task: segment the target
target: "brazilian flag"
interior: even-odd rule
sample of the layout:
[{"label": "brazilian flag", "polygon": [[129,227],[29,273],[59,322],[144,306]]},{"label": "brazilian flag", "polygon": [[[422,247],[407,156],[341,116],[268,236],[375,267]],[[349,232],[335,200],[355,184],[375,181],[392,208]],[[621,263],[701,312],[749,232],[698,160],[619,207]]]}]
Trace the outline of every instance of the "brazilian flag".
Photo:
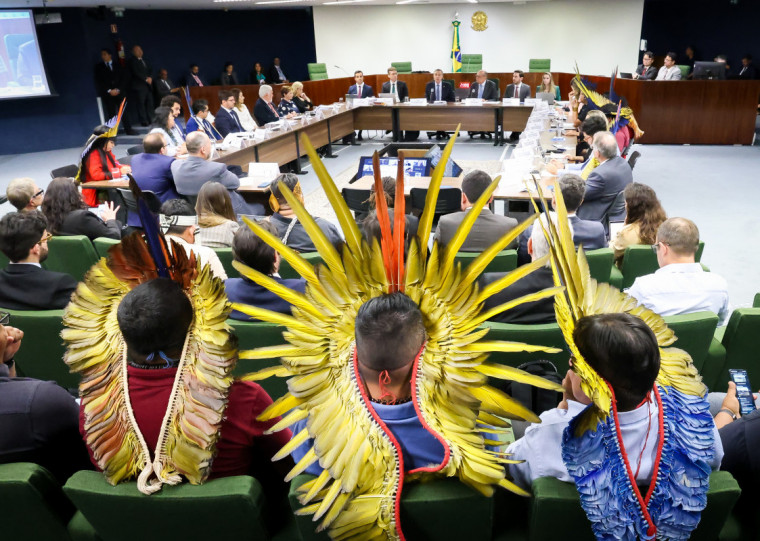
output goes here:
[{"label": "brazilian flag", "polygon": [[452,72],[456,73],[461,72],[462,62],[460,44],[459,31],[460,21],[456,20],[451,22],[454,28],[453,41],[451,54],[452,64]]}]

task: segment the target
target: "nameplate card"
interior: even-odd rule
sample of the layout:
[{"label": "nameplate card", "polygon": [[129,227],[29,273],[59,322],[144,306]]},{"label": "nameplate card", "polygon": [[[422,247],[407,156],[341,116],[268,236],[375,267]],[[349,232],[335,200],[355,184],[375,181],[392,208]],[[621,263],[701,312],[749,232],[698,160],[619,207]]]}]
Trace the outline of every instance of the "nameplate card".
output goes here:
[{"label": "nameplate card", "polygon": [[413,106],[427,106],[428,104],[427,99],[425,98],[411,98],[409,104]]},{"label": "nameplate card", "polygon": [[444,100],[437,100],[433,102],[433,105],[440,106],[446,106],[447,104],[448,103]]},{"label": "nameplate card", "polygon": [[266,137],[266,130],[264,129],[258,128],[260,129],[257,129],[253,132],[254,140],[259,141],[264,140]]},{"label": "nameplate card", "polygon": [[370,105],[370,99],[366,98],[354,98],[351,102],[351,106],[353,107],[366,106]]},{"label": "nameplate card", "polygon": [[388,106],[392,106],[394,103],[394,99],[392,98],[375,98],[374,100],[374,104],[377,105]]},{"label": "nameplate card", "polygon": [[482,105],[484,100],[479,98],[465,98],[464,103],[465,105],[470,106],[478,106]]},{"label": "nameplate card", "polygon": [[503,106],[519,106],[520,102],[519,98],[503,98],[502,103]]},{"label": "nameplate card", "polygon": [[538,102],[542,102],[544,100],[538,100],[534,98],[527,98],[523,101],[526,106],[531,105],[535,106]]}]

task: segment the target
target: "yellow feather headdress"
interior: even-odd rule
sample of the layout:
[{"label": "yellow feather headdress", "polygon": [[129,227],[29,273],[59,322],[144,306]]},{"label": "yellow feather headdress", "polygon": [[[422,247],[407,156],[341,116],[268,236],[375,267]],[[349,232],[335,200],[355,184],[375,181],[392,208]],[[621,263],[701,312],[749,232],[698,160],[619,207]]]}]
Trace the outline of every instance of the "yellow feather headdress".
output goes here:
[{"label": "yellow feather headdress", "polygon": [[283,458],[310,439],[315,443],[285,479],[292,479],[318,460],[323,471],[318,478],[300,487],[301,514],[312,514],[334,539],[404,539],[399,518],[399,502],[405,476],[399,447],[373,414],[374,409],[363,396],[355,365],[354,326],[358,310],[368,299],[393,291],[404,291],[421,309],[428,338],[424,351],[413,367],[413,398],[422,424],[442,442],[447,457],[442,464],[417,473],[455,476],[488,496],[496,485],[525,494],[505,477],[505,465],[511,462],[502,450],[487,450],[483,432],[502,433],[509,424],[506,419],[524,419],[539,423],[538,416],[486,382],[488,377],[517,381],[559,391],[558,385],[512,367],[486,362],[489,351],[558,351],[528,344],[483,340],[489,329],[478,328],[485,320],[520,303],[553,296],[560,288],[551,288],[481,313],[483,301],[549,261],[547,257],[515,271],[480,291],[476,280],[492,259],[533,222],[532,218],[505,234],[463,270],[454,260],[472,225],[498,185],[498,177],[472,207],[446,248],[434,243],[428,255],[427,246],[444,169],[457,136],[451,138],[432,177],[416,237],[411,238],[405,257],[403,170],[397,177],[395,223],[392,234],[376,163],[374,168],[378,217],[383,233],[381,241],[365,242],[349,209],[306,136],[302,140],[323,188],[334,209],[346,241],[336,249],[298,199],[283,183],[280,190],[314,243],[325,264],[315,268],[276,237],[248,219],[248,226],[287,261],[307,282],[305,293],[295,292],[264,275],[235,261],[234,266],[245,276],[293,304],[291,316],[252,306],[233,304],[233,308],[258,319],[284,325],[287,344],[242,352],[240,357],[251,359],[281,357],[281,365],[245,377],[250,381],[275,376],[288,378],[289,393],[278,400],[262,415],[262,420],[286,415],[272,430],[278,430],[308,418],[307,424],[274,458]]}]

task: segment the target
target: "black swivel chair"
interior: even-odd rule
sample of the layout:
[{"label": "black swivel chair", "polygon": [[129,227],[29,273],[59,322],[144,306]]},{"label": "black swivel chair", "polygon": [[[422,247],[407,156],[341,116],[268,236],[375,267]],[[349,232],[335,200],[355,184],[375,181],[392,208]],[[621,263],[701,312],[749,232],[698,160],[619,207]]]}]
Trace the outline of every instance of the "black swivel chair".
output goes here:
[{"label": "black swivel chair", "polygon": [[[434,218],[434,225],[438,223],[439,218],[443,215],[461,211],[461,189],[453,187],[441,186],[436,204]],[[412,209],[420,210],[424,209],[428,192],[428,188],[411,188],[410,193],[410,200]]]},{"label": "black swivel chair", "polygon": [[54,179],[60,177],[72,178],[76,176],[78,172],[79,168],[76,164],[72,164],[61,167],[55,169],[50,172],[51,178]]},{"label": "black swivel chair", "polygon": [[127,151],[129,155],[134,155],[139,154],[144,152],[144,147],[142,144],[138,144],[128,148]]},{"label": "black swivel chair", "polygon": [[628,163],[631,168],[631,170],[633,170],[635,166],[637,161],[641,155],[642,154],[638,151],[634,151],[630,156],[628,160]]},{"label": "black swivel chair", "polygon": [[[121,200],[121,204],[129,212],[136,214],[139,212],[136,201],[133,194],[130,189],[122,188],[118,188],[116,191],[117,197]],[[161,201],[155,193],[151,191],[143,190],[142,193],[148,206],[150,211],[155,215],[159,214],[161,205]]]},{"label": "black swivel chair", "polygon": [[349,209],[354,212],[354,216],[357,223],[361,222],[366,217],[369,212],[369,198],[372,191],[365,189],[343,188],[342,191],[342,195]]}]

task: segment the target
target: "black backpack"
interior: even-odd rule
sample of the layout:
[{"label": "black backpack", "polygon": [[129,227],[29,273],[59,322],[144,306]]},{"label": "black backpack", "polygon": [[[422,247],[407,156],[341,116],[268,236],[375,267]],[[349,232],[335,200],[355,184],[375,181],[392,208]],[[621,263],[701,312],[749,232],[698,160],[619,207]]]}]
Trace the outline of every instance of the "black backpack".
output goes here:
[{"label": "black backpack", "polygon": [[[562,393],[546,389],[542,389],[526,384],[514,382],[508,382],[504,389],[507,394],[538,415],[550,409],[556,408],[559,403],[562,399]],[[559,374],[555,365],[551,362],[547,360],[537,360],[523,363],[518,368],[533,375],[539,376],[551,381],[561,384],[564,376]]]}]

